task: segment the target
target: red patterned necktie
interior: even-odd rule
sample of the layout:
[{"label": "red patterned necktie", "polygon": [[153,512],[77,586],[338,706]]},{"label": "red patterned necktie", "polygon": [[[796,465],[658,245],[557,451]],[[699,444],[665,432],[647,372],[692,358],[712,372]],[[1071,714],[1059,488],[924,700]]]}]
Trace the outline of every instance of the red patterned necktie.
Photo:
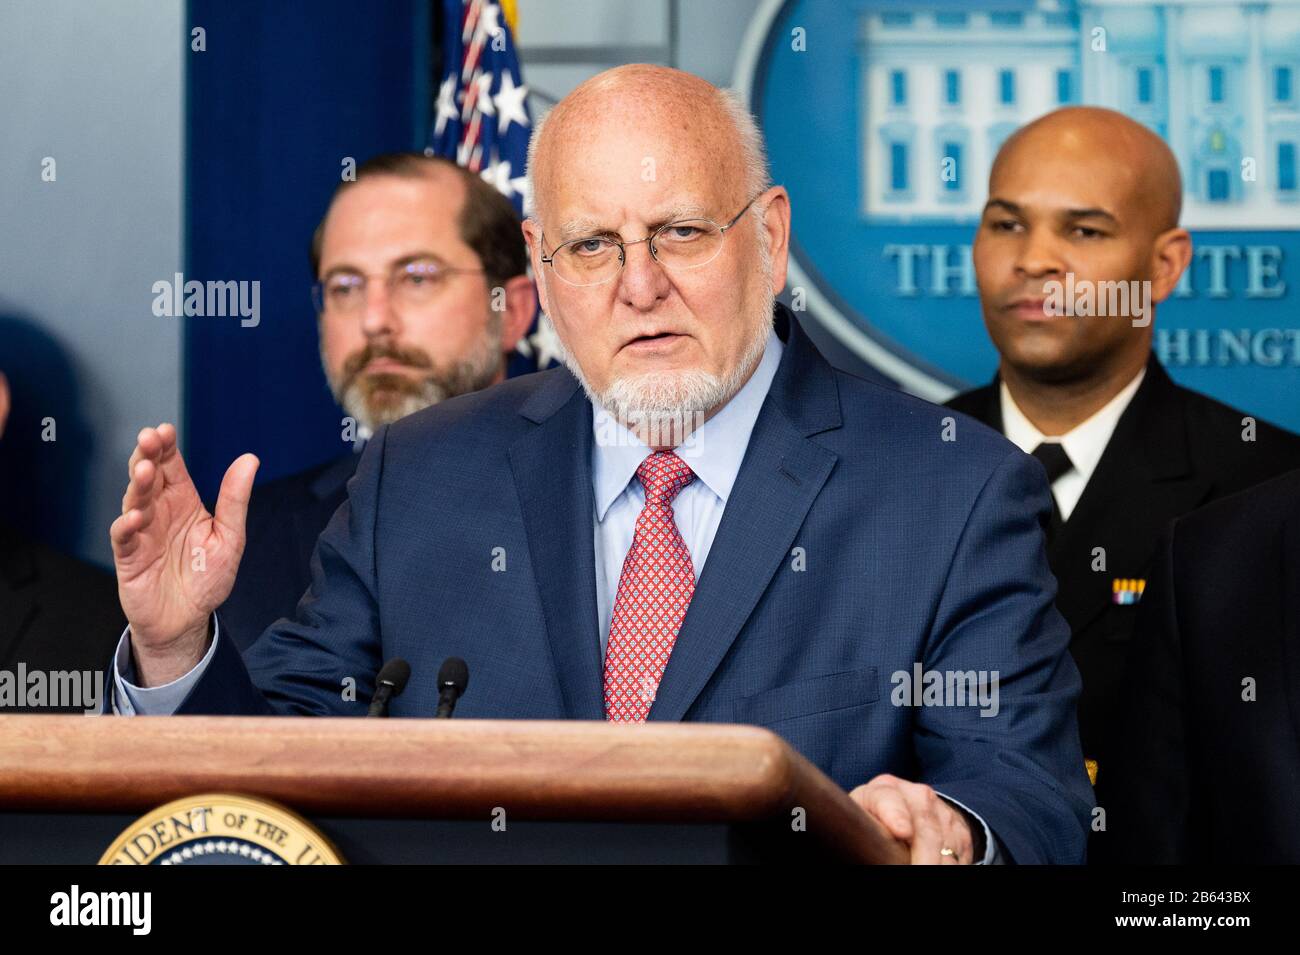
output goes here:
[{"label": "red patterned necktie", "polygon": [[645,722],[695,588],[695,579],[691,557],[673,518],[672,501],[695,477],[690,468],[670,450],[651,453],[635,472],[645,491],[645,505],[636,522],[633,541],[622,567],[611,621],[604,672],[604,699],[607,720],[614,722]]}]

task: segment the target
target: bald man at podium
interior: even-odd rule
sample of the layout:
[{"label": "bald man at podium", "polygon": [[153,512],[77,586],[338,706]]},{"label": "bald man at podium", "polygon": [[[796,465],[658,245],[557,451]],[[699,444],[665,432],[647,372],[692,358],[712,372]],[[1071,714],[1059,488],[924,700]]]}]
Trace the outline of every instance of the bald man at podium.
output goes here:
[{"label": "bald man at podium", "polygon": [[514,379],[406,417],[377,432],[314,554],[312,583],[292,619],[276,622],[242,657],[223,636],[218,614],[242,554],[244,512],[258,461],[248,454],[231,464],[212,515],[195,494],[170,425],[143,429],[130,464],[130,483],[111,533],[127,628],[113,662],[114,706],[119,713],[364,714],[384,661],[401,657],[412,667],[409,686],[391,705],[394,716],[433,716],[440,662],[454,656],[468,661],[472,677],[457,717],[747,723],[770,727],[847,791],[922,863],[1082,862],[1092,802],[1074,712],[1080,689],[1040,532],[1052,504],[1041,467],[993,431],[936,406],[832,369],[776,295],[785,284],[791,199],[770,181],[756,121],[725,93],[693,76],[665,68],[629,65],[592,78],[559,103],[535,133],[529,165],[536,211],[523,226],[543,304],[564,346],[566,367]]}]

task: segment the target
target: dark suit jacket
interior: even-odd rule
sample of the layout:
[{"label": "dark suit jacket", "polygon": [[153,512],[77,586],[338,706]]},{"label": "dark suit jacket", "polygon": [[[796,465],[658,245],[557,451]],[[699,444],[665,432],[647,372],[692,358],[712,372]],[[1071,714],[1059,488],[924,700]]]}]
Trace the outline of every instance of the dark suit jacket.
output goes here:
[{"label": "dark suit jacket", "polygon": [[[1171,520],[1204,504],[1300,466],[1300,436],[1260,422],[1254,443],[1242,441],[1244,413],[1196,392],[1176,385],[1152,354],[1143,381],[1120,420],[1079,501],[1049,549],[1050,564],[1060,586],[1056,604],[1072,629],[1071,649],[1084,681],[1078,717],[1085,756],[1098,762],[1098,797],[1103,806],[1109,741],[1129,728],[1117,725],[1118,698],[1138,605],[1114,603],[1112,585],[1116,578],[1149,579],[1161,535]],[[990,385],[955,397],[947,404],[1002,431],[998,379]],[[1106,571],[1093,571],[1094,548],[1105,548]]]},{"label": "dark suit jacket", "polygon": [[[652,721],[738,722],[768,726],[846,789],[886,772],[927,783],[983,816],[1014,862],[1081,862],[1092,801],[1079,744],[1075,712],[1080,679],[1067,651],[1069,631],[1057,610],[1038,523],[1051,507],[1043,469],[1000,436],[971,422],[958,442],[944,440],[944,409],[831,368],[782,305],[777,311],[777,332],[787,343],[648,718]],[[471,683],[456,712],[468,718],[604,719],[593,544],[592,407],[572,374],[558,367],[447,401],[384,428],[367,445],[343,506],[317,542],[311,587],[292,620],[276,623],[241,658],[229,641],[218,640],[212,661],[179,708],[180,713],[364,714],[381,663],[397,656],[411,663],[410,683],[391,708],[395,717],[433,715],[439,664],[451,655],[468,661]],[[895,696],[918,664],[941,677],[982,671],[999,686],[998,714],[984,717],[977,705],[897,706]]]},{"label": "dark suit jacket", "polygon": [[[114,577],[96,568],[27,538],[7,526],[0,525],[0,669],[17,675],[20,662],[27,672],[76,670],[102,674],[104,660],[110,656],[125,626]],[[65,707],[17,708],[34,712],[81,712],[85,707],[69,706]]]},{"label": "dark suit jacket", "polygon": [[[1208,506],[1176,522],[1161,558],[1159,572],[1143,602],[1125,696],[1126,736],[1118,751],[1110,793],[1107,838],[1121,862],[1300,863],[1300,475],[1298,471]],[[1246,679],[1253,681],[1253,700],[1243,700]]]},{"label": "dark suit jacket", "polygon": [[234,587],[220,611],[224,632],[230,636],[241,650],[247,648],[267,627],[281,617],[290,617],[310,582],[310,561],[317,539],[346,497],[346,485],[356,469],[360,454],[350,453],[312,469],[258,486],[251,496],[248,514],[246,547]]}]

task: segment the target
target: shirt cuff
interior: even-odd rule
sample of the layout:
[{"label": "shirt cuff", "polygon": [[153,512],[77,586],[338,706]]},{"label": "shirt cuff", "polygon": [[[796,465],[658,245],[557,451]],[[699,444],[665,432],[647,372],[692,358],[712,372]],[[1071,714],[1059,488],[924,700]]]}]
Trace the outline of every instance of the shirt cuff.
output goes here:
[{"label": "shirt cuff", "polygon": [[219,620],[213,615],[214,635],[206,654],[191,671],[171,682],[157,687],[146,688],[135,685],[136,675],[130,649],[130,626],[124,630],[115,653],[113,666],[114,688],[112,707],[114,714],[127,716],[142,715],[171,715],[178,709],[211,662],[219,639]]},{"label": "shirt cuff", "polygon": [[999,865],[1004,864],[997,841],[981,816],[959,801],[936,790],[936,794],[948,802],[961,809],[968,818],[976,820],[983,829],[985,841],[985,852],[983,857],[972,864],[981,865]]}]

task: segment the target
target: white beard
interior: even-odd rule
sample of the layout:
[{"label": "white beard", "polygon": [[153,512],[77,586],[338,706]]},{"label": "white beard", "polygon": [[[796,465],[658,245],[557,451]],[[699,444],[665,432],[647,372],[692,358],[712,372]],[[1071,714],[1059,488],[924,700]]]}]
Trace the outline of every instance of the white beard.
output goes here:
[{"label": "white beard", "polygon": [[742,316],[750,323],[751,331],[740,361],[724,377],[698,370],[652,372],[616,379],[600,392],[594,390],[567,347],[561,341],[561,359],[581,384],[589,400],[605,409],[617,422],[653,447],[674,447],[680,445],[702,424],[707,413],[726,404],[743,386],[762,357],[772,324],[775,298],[769,282],[765,282],[760,314]]}]

